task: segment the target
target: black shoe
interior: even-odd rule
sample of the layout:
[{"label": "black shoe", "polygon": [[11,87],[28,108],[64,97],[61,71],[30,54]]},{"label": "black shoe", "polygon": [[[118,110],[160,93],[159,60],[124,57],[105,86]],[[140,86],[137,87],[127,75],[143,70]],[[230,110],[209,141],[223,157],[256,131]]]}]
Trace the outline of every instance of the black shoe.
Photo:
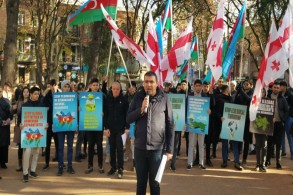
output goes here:
[{"label": "black shoe", "polygon": [[276,163],[276,167],[279,171],[280,169],[281,171],[282,167],[280,163]]},{"label": "black shoe", "polygon": [[34,172],[30,172],[30,175],[29,176],[33,178],[38,178],[38,175]]},{"label": "black shoe", "polygon": [[120,179],[122,179],[123,173],[123,169],[118,169],[118,172],[117,177]]},{"label": "black shoe", "polygon": [[196,159],[193,163],[193,166],[198,166],[199,165],[199,161],[197,160]]},{"label": "black shoe", "polygon": [[260,167],[261,166],[257,165],[256,164],[255,171],[260,171]]},{"label": "black shoe", "polygon": [[26,183],[29,181],[29,175],[27,174],[25,175],[23,175],[23,182]]},{"label": "black shoe", "polygon": [[255,149],[251,151],[250,150],[249,155],[256,155],[256,153]]},{"label": "black shoe", "polygon": [[49,164],[45,164],[43,167],[43,171],[50,169],[49,168]]},{"label": "black shoe", "polygon": [[180,153],[177,153],[177,156],[180,156]]},{"label": "black shoe", "polygon": [[270,161],[266,161],[265,163],[265,167],[269,167],[271,165]]},{"label": "black shoe", "polygon": [[199,168],[202,170],[206,170],[206,169],[203,165],[199,165]]},{"label": "black shoe", "polygon": [[82,162],[81,158],[75,158],[75,161],[78,162]]},{"label": "black shoe", "polygon": [[73,168],[72,167],[68,167],[67,172],[70,174],[75,174],[75,172]]},{"label": "black shoe", "polygon": [[190,171],[192,168],[191,164],[190,166],[189,164],[186,169],[188,171]]},{"label": "black shoe", "polygon": [[6,169],[7,169],[7,167],[5,163],[1,163],[1,168]]},{"label": "black shoe", "polygon": [[52,162],[57,162],[58,160],[57,156],[56,158],[55,156],[52,160]]},{"label": "black shoe", "polygon": [[59,167],[58,169],[57,176],[62,176],[63,174],[63,167]]},{"label": "black shoe", "polygon": [[243,169],[243,168],[239,163],[235,163],[234,168],[240,171],[244,170]]},{"label": "black shoe", "polygon": [[213,163],[209,160],[207,160],[206,163],[207,166],[212,167],[213,167]]},{"label": "black shoe", "polygon": [[176,167],[173,165],[171,165],[170,168],[171,171],[176,172]]},{"label": "black shoe", "polygon": [[221,163],[221,168],[226,168],[228,166],[227,163],[223,163],[222,165]]},{"label": "black shoe", "polygon": [[260,166],[259,171],[262,172],[267,172],[267,168],[264,166]]},{"label": "black shoe", "polygon": [[89,174],[89,173],[93,172],[93,167],[89,167],[85,172],[85,174]]},{"label": "black shoe", "polygon": [[111,176],[115,174],[116,173],[116,169],[112,168],[111,168],[109,172],[106,174],[109,176]]},{"label": "black shoe", "polygon": [[99,167],[99,173],[102,174],[105,172],[103,168],[104,167]]}]

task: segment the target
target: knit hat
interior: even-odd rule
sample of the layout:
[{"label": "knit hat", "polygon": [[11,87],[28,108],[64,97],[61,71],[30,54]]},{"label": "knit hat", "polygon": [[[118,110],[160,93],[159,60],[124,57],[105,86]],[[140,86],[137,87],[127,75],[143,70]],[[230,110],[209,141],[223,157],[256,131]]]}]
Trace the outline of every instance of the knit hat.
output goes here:
[{"label": "knit hat", "polygon": [[61,83],[61,88],[62,90],[65,85],[70,85],[70,81],[66,80],[63,80]]}]

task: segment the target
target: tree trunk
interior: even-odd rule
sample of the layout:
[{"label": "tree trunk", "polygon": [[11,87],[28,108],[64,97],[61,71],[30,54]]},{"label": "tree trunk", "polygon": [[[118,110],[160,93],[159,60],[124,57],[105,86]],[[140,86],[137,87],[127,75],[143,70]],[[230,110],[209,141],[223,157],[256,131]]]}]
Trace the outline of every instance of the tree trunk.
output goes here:
[{"label": "tree trunk", "polygon": [[1,81],[2,86],[5,82],[9,81],[10,83],[14,83],[16,79],[16,76],[15,71],[17,67],[16,58],[17,44],[18,20],[19,4],[19,0],[16,0],[12,1],[7,1],[6,7],[7,11],[7,22],[6,39],[4,47],[4,63],[1,75],[2,80]]},{"label": "tree trunk", "polygon": [[87,82],[85,83],[89,84],[90,80],[93,78],[97,78],[97,74],[99,61],[99,53],[101,38],[102,27],[102,22],[95,22],[92,27],[93,36],[90,44],[91,52],[90,50],[91,56],[91,62],[89,65],[89,69],[88,71]]}]

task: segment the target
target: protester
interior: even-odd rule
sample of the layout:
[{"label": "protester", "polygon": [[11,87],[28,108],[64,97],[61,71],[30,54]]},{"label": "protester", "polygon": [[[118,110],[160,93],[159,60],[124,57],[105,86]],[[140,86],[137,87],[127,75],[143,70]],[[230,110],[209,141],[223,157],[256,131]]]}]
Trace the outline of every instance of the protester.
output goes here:
[{"label": "protester", "polygon": [[[206,169],[204,165],[204,146],[205,134],[201,134],[192,132],[189,132],[189,146],[188,151],[187,170],[191,170],[191,169],[193,165],[193,160],[194,148],[198,143],[198,151],[197,151],[199,154],[199,167],[201,170],[205,170]],[[202,91],[202,84],[201,80],[197,79],[197,81],[196,79],[193,86],[194,88],[194,92],[190,94],[190,96],[205,97],[207,97],[207,94],[203,94]],[[211,113],[211,110],[209,109],[205,111],[209,114]]]},{"label": "protester", "polygon": [[[24,149],[23,160],[23,182],[25,183],[29,181],[29,176],[33,178],[37,178],[38,177],[38,173],[37,175],[36,171],[38,160],[39,152],[40,148],[26,148]],[[29,100],[21,106],[23,107],[45,107],[39,99],[40,93],[40,89],[37,87],[32,87],[30,90],[30,100]],[[23,113],[21,111],[20,114],[18,116],[18,120],[17,124],[19,125],[21,130],[25,127],[23,126],[25,125],[21,124],[21,117]],[[30,159],[31,155],[32,157],[31,165],[29,165]],[[48,123],[46,126],[46,130],[48,127]],[[30,166],[30,173],[28,170]]]},{"label": "protester", "polygon": [[268,136],[268,147],[266,163],[265,162],[266,167],[270,166],[271,165],[270,161],[273,153],[274,147],[275,144],[276,146],[276,157],[275,155],[276,161],[276,168],[278,169],[282,169],[282,167],[280,163],[280,157],[281,143],[282,139],[283,123],[288,119],[289,113],[289,108],[287,102],[285,98],[280,92],[280,85],[278,82],[274,82],[272,89],[272,93],[268,95],[268,98],[274,99],[276,100],[275,105],[275,109],[274,116],[273,121],[274,119],[274,129],[273,136]]},{"label": "protester", "polygon": [[11,93],[12,84],[9,82],[5,82],[4,84],[4,88],[2,89],[3,93],[2,96],[10,101],[10,105],[12,101],[12,91]]},{"label": "protester", "polygon": [[280,91],[285,98],[286,98],[289,108],[289,116],[284,125],[284,128],[282,134],[282,152],[281,156],[284,157],[286,157],[286,146],[285,137],[287,136],[288,143],[290,151],[291,156],[291,160],[293,160],[293,136],[290,132],[293,124],[293,94],[289,91],[287,89],[287,85],[286,81],[281,81],[280,84]]},{"label": "protester", "polygon": [[[260,134],[256,133],[254,134],[255,136],[256,144],[255,148],[256,152],[256,166],[255,170],[258,171],[263,172],[267,172],[267,170],[265,164],[267,152],[267,138],[268,136],[264,134]],[[266,91],[264,87],[262,90],[262,97],[266,97]]]},{"label": "protester", "polygon": [[50,158],[51,144],[52,138],[54,139],[55,151],[55,155],[53,159],[53,161],[58,161],[58,145],[59,147],[58,141],[58,137],[56,133],[54,133],[52,128],[53,124],[53,94],[58,92],[58,88],[57,83],[55,79],[51,79],[53,80],[50,80],[49,87],[50,89],[43,99],[43,102],[44,106],[48,108],[47,117],[48,126],[47,133],[46,145],[45,152],[45,165],[43,166],[43,170],[47,170],[49,167]]},{"label": "protester", "polygon": [[[86,133],[86,137],[88,141],[88,169],[84,172],[87,174],[93,172],[93,166],[94,148],[95,144],[97,144],[98,159],[99,173],[104,173],[103,162],[103,148],[102,144],[103,140],[103,130],[99,130],[101,131],[87,131]],[[99,90],[99,80],[95,78],[93,78],[90,82],[90,91],[93,92],[98,92]],[[103,95],[103,110],[105,110],[105,98]]]},{"label": "protester", "polygon": [[[85,153],[84,155],[81,151],[82,145],[83,142],[84,144],[85,132],[86,131],[84,131],[80,129],[79,128],[78,133],[76,144],[76,150],[75,161],[77,162],[81,162],[81,159],[85,158]],[[83,83],[79,83],[77,86],[78,97],[79,96],[80,96],[79,92],[84,92],[85,90],[85,84]]]},{"label": "protester", "polygon": [[[123,141],[121,136],[125,133],[128,135],[129,133],[129,124],[126,123],[126,117],[128,109],[128,103],[127,99],[123,97],[121,85],[117,82],[113,82],[111,89],[111,91],[107,96],[106,100],[104,113],[105,123],[105,133],[109,138],[110,147],[110,151],[111,161],[110,159],[111,168],[108,174],[110,176],[116,173],[118,168],[118,178],[121,179],[123,175],[123,162],[124,164],[123,157]],[[117,158],[117,164],[115,163]]]},{"label": "protester", "polygon": [[1,168],[6,169],[7,169],[6,163],[8,162],[8,151],[10,143],[10,122],[12,119],[12,117],[10,103],[9,99],[3,97],[3,89],[4,88],[0,87],[0,164]]},{"label": "protester", "polygon": [[[22,105],[28,101],[29,101],[30,95],[29,89],[28,87],[24,87],[18,99],[16,106],[16,116],[20,116],[21,114],[21,109]],[[23,149],[21,147],[21,137],[20,128],[18,124],[15,124],[16,128],[14,128],[18,131],[19,129],[19,132],[14,132],[14,136],[18,136],[18,137],[14,139],[17,140],[18,150],[18,165],[16,171],[21,171],[23,170],[22,167]],[[18,120],[17,117],[16,120]]]},{"label": "protester", "polygon": [[[250,133],[249,128],[250,127],[249,110],[250,105],[253,94],[253,82],[250,80],[245,80],[244,83],[239,83],[239,84],[236,89],[237,90],[234,103],[236,104],[243,105],[247,106],[246,118],[245,123],[244,133],[243,137],[244,141],[243,155],[242,166],[244,166],[244,168],[247,164],[247,160],[249,149],[250,143],[252,148],[253,146],[252,143],[252,133]],[[239,150],[239,146],[237,146],[237,150]],[[252,151],[254,149],[251,149],[251,150]],[[242,143],[239,144],[242,145]]]},{"label": "protester", "polygon": [[[56,132],[58,139],[58,169],[57,176],[61,176],[63,175],[64,161],[64,147],[65,137],[66,135],[67,149],[67,159],[68,163],[67,168],[67,172],[70,174],[75,174],[75,170],[73,168],[72,164],[73,150],[74,132],[75,131],[64,131],[60,132]],[[65,80],[61,82],[61,88],[62,92],[69,92],[70,90],[70,85],[69,81]]]},{"label": "protester", "polygon": [[160,194],[160,184],[154,180],[162,159],[163,147],[165,146],[168,161],[172,156],[174,139],[173,126],[173,116],[171,104],[166,94],[158,88],[158,81],[157,76],[154,72],[150,71],[144,75],[143,90],[137,92],[130,106],[127,117],[127,122],[129,123],[135,122],[136,127],[135,136],[135,160],[136,164],[137,186],[136,193],[140,195],[146,194],[147,180],[149,180],[150,189],[150,193],[154,195]]}]

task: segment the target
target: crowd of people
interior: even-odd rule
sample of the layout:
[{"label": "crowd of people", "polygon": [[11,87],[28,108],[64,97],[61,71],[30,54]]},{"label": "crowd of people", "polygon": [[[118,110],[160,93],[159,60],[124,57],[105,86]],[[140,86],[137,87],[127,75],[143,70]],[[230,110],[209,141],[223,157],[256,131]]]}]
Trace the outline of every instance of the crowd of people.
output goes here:
[{"label": "crowd of people", "polygon": [[[249,108],[253,93],[253,81],[247,80],[238,83],[234,80],[226,84],[222,78],[218,80],[214,87],[207,81],[196,80],[190,85],[185,79],[176,85],[172,83],[165,83],[163,90],[159,89],[156,74],[149,72],[144,77],[143,86],[138,87],[135,82],[130,82],[124,94],[120,82],[116,81],[107,87],[107,78],[101,83],[95,78],[91,80],[88,87],[83,83],[76,83],[65,80],[58,84],[53,78],[49,83],[46,90],[42,91],[37,87],[19,87],[12,93],[11,83],[5,83],[4,87],[0,87],[0,165],[3,170],[7,168],[10,139],[10,125],[15,115],[14,141],[18,146],[18,164],[16,170],[23,173],[23,182],[29,182],[29,177],[38,178],[36,171],[40,148],[21,148],[20,131],[25,127],[21,123],[22,107],[48,107],[46,148],[41,149],[45,158],[44,171],[50,168],[50,158],[53,154],[53,161],[58,161],[57,175],[62,176],[65,168],[70,175],[75,173],[72,161],[80,162],[87,157],[88,167],[84,174],[91,174],[94,169],[94,154],[97,153],[99,173],[104,173],[103,139],[106,139],[106,157],[105,162],[110,162],[111,168],[107,174],[111,176],[117,173],[118,179],[123,177],[123,166],[125,158],[125,151],[121,135],[129,133],[129,128],[134,127],[134,137],[130,141],[130,148],[132,153],[133,167],[136,171],[137,177],[137,194],[145,194],[146,186],[149,173],[149,181],[152,194],[159,194],[159,185],[155,180],[155,176],[158,169],[163,151],[167,154],[170,164],[170,170],[176,172],[176,160],[181,154],[181,139],[185,138],[187,162],[186,170],[190,170],[197,166],[203,170],[207,167],[213,167],[213,159],[217,158],[217,143],[222,142],[222,168],[228,167],[231,155],[230,150],[233,155],[235,169],[241,171],[247,166],[248,154],[254,154],[257,163],[254,167],[256,171],[266,172],[271,163],[271,159],[275,158],[276,162],[275,167],[282,170],[281,157],[286,157],[286,136],[290,148],[291,160],[293,160],[293,142],[292,135],[293,113],[293,95],[289,90],[285,81],[275,82],[267,89],[263,89],[262,96],[276,100],[274,119],[274,131],[273,136],[257,134],[252,134],[249,130],[250,125],[249,114],[246,116],[243,142],[225,140],[219,138],[223,120],[224,103],[232,103],[247,106],[247,113],[249,113]],[[98,92],[103,92],[103,117],[104,131],[84,131],[80,130],[76,133],[75,158],[73,156],[75,131],[54,132],[53,125],[53,94],[61,92],[85,92],[83,91]],[[210,108],[206,111],[209,115],[209,130],[207,135],[185,131],[186,128],[181,131],[174,131],[171,105],[167,97],[169,93],[185,94],[187,99],[190,96],[210,97]],[[67,143],[67,165],[64,161],[64,143]],[[51,151],[52,137],[54,141],[55,151]]]}]

